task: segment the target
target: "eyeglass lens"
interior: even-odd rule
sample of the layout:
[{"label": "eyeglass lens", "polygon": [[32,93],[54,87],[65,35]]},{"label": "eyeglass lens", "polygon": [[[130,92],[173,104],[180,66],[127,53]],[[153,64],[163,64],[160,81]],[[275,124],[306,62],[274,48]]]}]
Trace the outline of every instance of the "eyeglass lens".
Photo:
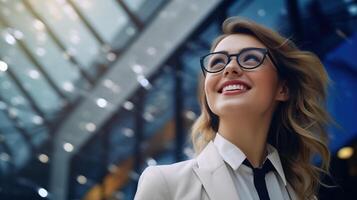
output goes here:
[{"label": "eyeglass lens", "polygon": [[216,72],[221,70],[230,62],[230,58],[228,57],[237,56],[236,58],[240,66],[246,69],[250,69],[254,68],[258,66],[263,62],[265,55],[265,53],[259,50],[255,49],[250,49],[248,50],[244,50],[239,53],[240,54],[234,55],[230,55],[223,53],[214,53],[210,54],[204,58],[204,66],[208,71],[212,72]]}]

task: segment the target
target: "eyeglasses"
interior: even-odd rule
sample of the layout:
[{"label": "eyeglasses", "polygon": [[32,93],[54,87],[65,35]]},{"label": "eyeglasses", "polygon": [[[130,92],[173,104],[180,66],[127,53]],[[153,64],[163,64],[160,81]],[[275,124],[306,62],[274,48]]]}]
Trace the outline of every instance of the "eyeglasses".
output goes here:
[{"label": "eyeglasses", "polygon": [[[243,48],[239,53],[235,54],[229,54],[226,52],[216,52],[210,53],[202,57],[201,57],[200,61],[201,65],[201,69],[205,75],[205,72],[212,73],[216,73],[222,71],[230,62],[232,57],[235,56],[236,60],[240,67],[244,70],[250,70],[254,69],[258,67],[263,63],[266,56],[266,55],[270,56],[268,49],[262,48]],[[273,60],[272,61],[275,66],[276,66]]]}]

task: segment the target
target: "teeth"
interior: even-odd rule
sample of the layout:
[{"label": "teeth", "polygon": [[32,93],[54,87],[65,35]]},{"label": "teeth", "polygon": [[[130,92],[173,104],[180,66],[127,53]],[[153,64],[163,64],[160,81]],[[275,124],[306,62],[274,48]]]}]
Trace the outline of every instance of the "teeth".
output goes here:
[{"label": "teeth", "polygon": [[240,85],[236,84],[234,85],[229,85],[224,87],[222,91],[224,92],[224,91],[239,90],[246,90],[246,87],[244,85]]}]

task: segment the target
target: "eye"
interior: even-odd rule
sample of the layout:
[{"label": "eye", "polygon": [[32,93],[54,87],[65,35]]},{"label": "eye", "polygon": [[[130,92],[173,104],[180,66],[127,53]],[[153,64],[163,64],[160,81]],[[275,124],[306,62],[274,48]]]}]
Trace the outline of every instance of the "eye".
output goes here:
[{"label": "eye", "polygon": [[260,52],[262,51],[252,50],[248,50],[246,51],[241,53],[241,54],[239,57],[239,63],[244,67],[249,68],[253,68],[257,66],[261,63],[264,58],[264,53]]},{"label": "eye", "polygon": [[212,58],[210,62],[210,66],[214,66],[222,64],[225,64],[225,62],[223,58],[217,57],[213,57],[215,58]]},{"label": "eye", "polygon": [[212,54],[205,59],[207,59],[207,63],[206,66],[208,70],[216,71],[221,69],[225,67],[226,64],[228,59],[226,55],[222,54]]},{"label": "eye", "polygon": [[245,63],[252,62],[260,62],[260,58],[257,56],[253,54],[249,54],[247,55],[243,58],[243,62]]}]

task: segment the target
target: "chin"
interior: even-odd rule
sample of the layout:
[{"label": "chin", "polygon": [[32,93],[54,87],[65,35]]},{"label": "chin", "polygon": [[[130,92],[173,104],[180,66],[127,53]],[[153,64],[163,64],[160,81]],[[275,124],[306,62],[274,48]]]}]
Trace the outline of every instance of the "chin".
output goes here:
[{"label": "chin", "polygon": [[229,103],[231,104],[225,103],[227,104],[217,106],[215,110],[214,108],[214,113],[216,113],[216,115],[221,116],[225,115],[240,114],[240,113],[243,114],[247,112],[249,112],[248,106],[246,104],[245,106],[241,104],[233,103]]}]

